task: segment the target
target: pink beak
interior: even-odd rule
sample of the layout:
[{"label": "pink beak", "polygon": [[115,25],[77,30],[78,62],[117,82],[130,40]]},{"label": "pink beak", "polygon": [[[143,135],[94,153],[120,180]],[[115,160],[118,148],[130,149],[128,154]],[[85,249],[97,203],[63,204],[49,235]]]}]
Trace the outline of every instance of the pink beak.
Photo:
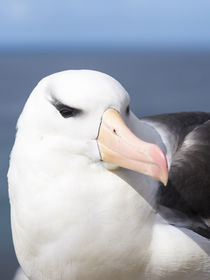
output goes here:
[{"label": "pink beak", "polygon": [[104,112],[97,139],[100,152],[102,160],[116,165],[121,167],[130,169],[137,172],[142,173],[162,182],[165,186],[168,181],[168,169],[166,156],[163,152],[157,145],[145,142],[140,139],[134,135],[126,125],[123,120],[120,113],[113,109],[109,109]]}]

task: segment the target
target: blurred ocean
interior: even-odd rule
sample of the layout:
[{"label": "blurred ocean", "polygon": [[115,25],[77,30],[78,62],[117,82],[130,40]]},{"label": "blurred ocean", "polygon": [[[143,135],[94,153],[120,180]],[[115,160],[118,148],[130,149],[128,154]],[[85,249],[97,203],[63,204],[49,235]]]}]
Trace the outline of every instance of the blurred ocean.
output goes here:
[{"label": "blurred ocean", "polygon": [[17,265],[12,243],[9,216],[9,208],[7,190],[7,180],[6,176],[8,167],[9,155],[15,136],[15,129],[16,121],[28,96],[39,80],[45,76],[55,72],[70,69],[93,69],[101,71],[111,75],[121,82],[130,94],[131,98],[131,109],[139,116],[169,112],[190,111],[210,111],[210,51],[197,52],[189,51],[180,52],[148,51],[88,51],[86,52],[76,51],[69,53],[39,53],[0,54],[0,156],[0,271],[0,280],[11,280]]}]

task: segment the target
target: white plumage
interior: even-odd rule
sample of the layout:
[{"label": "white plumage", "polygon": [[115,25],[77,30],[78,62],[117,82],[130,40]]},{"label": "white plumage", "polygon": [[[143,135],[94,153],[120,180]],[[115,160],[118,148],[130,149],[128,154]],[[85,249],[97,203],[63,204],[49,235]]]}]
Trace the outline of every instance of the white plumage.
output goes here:
[{"label": "white plumage", "polygon": [[21,268],[19,267],[16,272],[14,276],[13,280],[28,280],[28,279],[25,275]]},{"label": "white plumage", "polygon": [[[129,103],[129,96],[122,86],[115,80],[109,76],[95,71],[79,70],[75,71],[66,71],[52,75],[42,80],[32,93],[27,102],[18,122],[18,129],[15,144],[12,151],[9,173],[9,190],[11,206],[11,214],[13,238],[17,257],[25,273],[30,280],[129,280],[163,280],[181,280],[210,279],[210,241],[187,229],[180,229],[170,225],[156,213],[156,193],[158,186],[158,182],[148,176],[101,161],[101,157],[96,139],[104,112],[109,108],[114,109],[120,113],[130,129],[140,138],[157,144],[164,150],[164,145],[156,131],[147,124],[138,120],[133,113],[126,114],[126,109]],[[63,118],[54,105],[58,101],[71,107],[80,109],[83,113],[71,118]]]}]

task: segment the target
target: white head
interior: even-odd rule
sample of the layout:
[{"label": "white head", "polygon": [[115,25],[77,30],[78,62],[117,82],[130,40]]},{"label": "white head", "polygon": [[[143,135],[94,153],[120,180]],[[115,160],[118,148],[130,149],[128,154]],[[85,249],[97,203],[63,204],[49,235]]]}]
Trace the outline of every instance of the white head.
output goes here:
[{"label": "white head", "polygon": [[143,142],[132,134],[130,130],[126,127],[125,123],[128,125],[137,120],[129,110],[129,96],[125,89],[116,80],[109,76],[99,72],[87,70],[75,70],[73,71],[66,71],[54,74],[43,79],[37,86],[32,93],[27,102],[18,123],[19,134],[32,139],[34,144],[45,141],[50,149],[56,150],[67,155],[86,157],[89,161],[103,164],[103,161],[109,162],[115,166],[122,166],[149,175],[166,183],[167,177],[167,165],[165,157],[160,149],[156,145]]}]

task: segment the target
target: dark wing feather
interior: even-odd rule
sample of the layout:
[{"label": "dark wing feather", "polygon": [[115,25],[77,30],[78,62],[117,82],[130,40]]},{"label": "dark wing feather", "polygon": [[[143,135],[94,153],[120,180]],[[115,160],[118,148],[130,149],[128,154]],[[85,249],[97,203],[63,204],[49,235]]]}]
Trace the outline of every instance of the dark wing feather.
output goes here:
[{"label": "dark wing feather", "polygon": [[181,113],[176,113],[157,115],[144,118],[144,120],[148,120],[153,122],[158,123],[166,127],[170,132],[172,134],[176,137],[178,146],[182,144],[186,135],[192,131],[192,130],[198,126],[203,124],[207,121],[210,120],[210,113],[200,112],[179,112]]},{"label": "dark wing feather", "polygon": [[[201,221],[200,217],[206,218],[210,218],[210,113],[182,113],[154,116],[147,119],[151,120],[164,126],[175,136],[176,142],[176,150],[172,158],[172,160],[169,175],[169,181],[166,187],[161,186],[158,194],[158,198],[160,205],[180,211],[192,219],[199,221],[199,223],[193,223],[191,229],[200,234],[209,238],[210,238],[210,228],[205,224],[201,231]],[[196,224],[199,227],[196,229]]]},{"label": "dark wing feather", "polygon": [[[162,189],[162,196],[161,201],[163,205],[173,206],[169,204],[176,202],[176,209],[185,206],[184,210],[190,214],[195,214],[206,218],[210,216],[210,121],[208,121],[203,124],[196,127],[188,134],[186,136],[183,142],[179,147],[172,160],[169,176],[168,188]],[[169,197],[171,197],[171,191],[175,194],[176,200],[169,203]]]}]

